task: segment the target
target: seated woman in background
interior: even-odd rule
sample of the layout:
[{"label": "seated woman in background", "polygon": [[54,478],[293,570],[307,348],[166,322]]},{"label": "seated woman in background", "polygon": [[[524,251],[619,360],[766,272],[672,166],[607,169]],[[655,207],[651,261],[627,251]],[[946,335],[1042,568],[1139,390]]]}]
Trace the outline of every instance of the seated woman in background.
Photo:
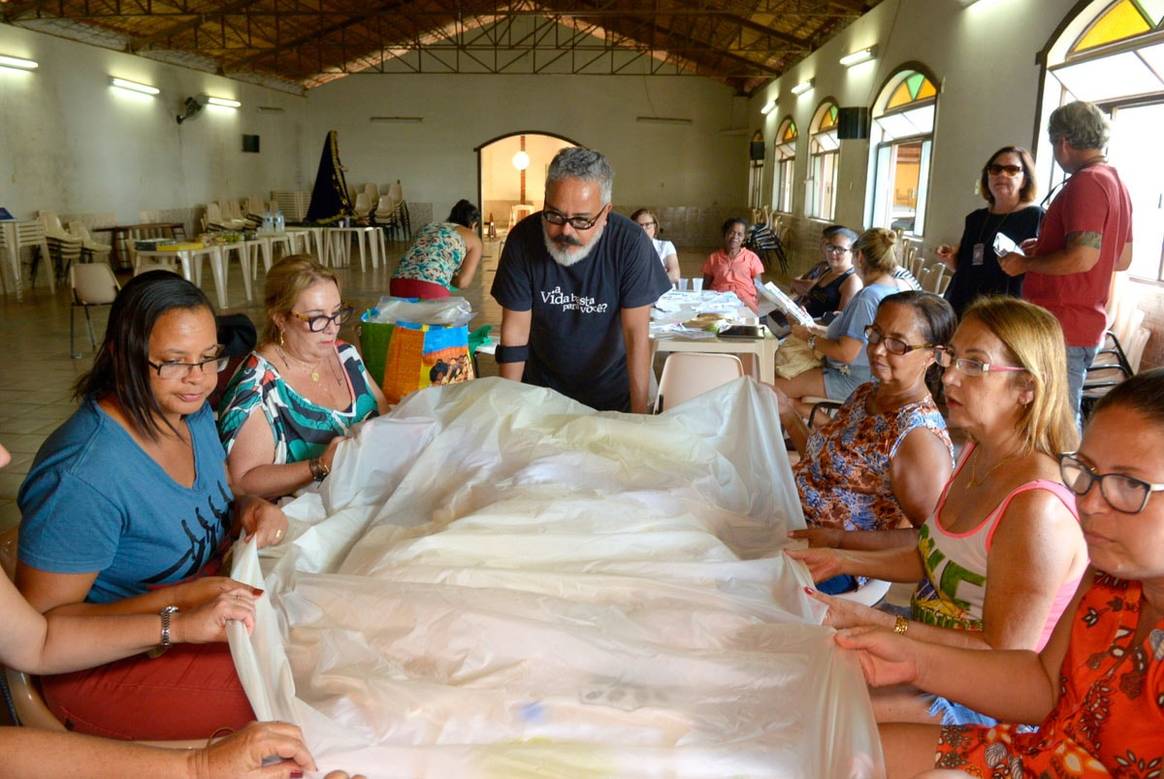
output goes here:
[{"label": "seated woman in background", "polygon": [[368,373],[355,347],[337,338],[340,328],[352,315],[353,309],[342,302],[338,280],[334,273],[305,255],[292,255],[275,264],[268,273],[265,287],[266,325],[261,344],[241,366],[231,380],[221,402],[218,426],[233,482],[250,493],[276,498],[326,478],[330,471],[337,446],[352,426],[386,410],[387,401]]},{"label": "seated woman in background", "polygon": [[834,225],[825,228],[822,233],[821,246],[822,258],[826,268],[808,283],[794,286],[798,293],[796,302],[800,303],[812,318],[818,319],[843,310],[863,286],[861,279],[853,265],[853,244],[859,239],[856,232],[844,226]]},{"label": "seated woman in background", "polygon": [[757,310],[757,293],[754,285],[762,278],[763,266],[758,256],[743,246],[747,230],[747,222],[738,218],[730,218],[722,224],[723,248],[710,254],[702,269],[704,289],[716,291],[734,292],[743,303],[753,310]]},{"label": "seated woman in background", "polygon": [[[263,546],[280,542],[288,523],[281,510],[264,501],[232,493],[208,398],[223,364],[212,307],[199,287],[166,270],[140,274],[124,286],[111,307],[106,334],[91,370],[76,385],[81,406],[42,446],[18,495],[21,518],[16,584],[33,608],[45,613],[85,616],[161,614],[162,622],[207,604],[226,591],[245,599],[251,588],[214,575],[233,534],[241,529]],[[131,658],[88,671],[42,678],[42,689],[48,707],[75,731],[134,740],[205,739],[221,727],[238,728],[254,718],[226,645],[176,646],[157,659]]]},{"label": "seated woman in background", "polygon": [[[888,296],[905,289],[906,285],[894,279],[892,274],[897,267],[894,245],[897,239],[893,232],[882,228],[875,228],[864,232],[853,246],[855,256],[854,263],[864,285],[851,300],[839,316],[826,327],[818,325],[808,328],[798,325],[792,327],[792,335],[801,338],[825,358],[823,366],[800,374],[790,379],[776,379],[776,387],[795,402],[810,396],[820,396],[843,401],[858,387],[868,381],[872,376],[864,347],[866,342],[864,331],[873,320],[880,302]],[[807,413],[808,405],[800,403],[801,413]]]},{"label": "seated woman in background", "polygon": [[[867,329],[867,350],[874,380],[859,387],[834,416],[810,433],[800,414],[787,395],[776,389],[783,428],[802,457],[792,468],[808,527],[833,529],[842,534],[847,531],[882,531],[920,526],[933,509],[953,465],[953,450],[944,421],[927,387],[927,373],[936,373],[935,348],[946,344],[954,331],[956,321],[948,304],[937,295],[910,291],[889,296],[880,303],[875,320]],[[838,592],[853,586],[852,580],[834,583]]]},{"label": "seated woman in background", "polygon": [[[938,503],[917,535],[916,546],[877,551],[851,551],[872,546],[869,535],[796,531],[791,535],[833,547],[786,552],[807,565],[816,580],[846,574],[919,584],[910,604],[912,621],[850,602],[815,594],[830,607],[825,623],[838,627],[879,624],[931,643],[982,649],[1041,649],[1071,598],[1088,561],[1072,495],[1059,479],[1058,452],[1074,449],[1078,435],[1067,402],[1063,336],[1058,321],[1044,309],[1014,298],[985,298],[968,309],[948,349],[940,350],[950,425],[965,432],[970,440]],[[907,687],[879,690],[872,696],[878,721],[963,723],[985,721],[979,714]]]},{"label": "seated woman in background", "polygon": [[1001,268],[993,247],[996,234],[1001,232],[1017,244],[1037,236],[1044,210],[1033,202],[1037,194],[1034,163],[1029,152],[1022,147],[1008,146],[997,150],[983,167],[978,188],[989,207],[976,210],[967,215],[960,243],[956,245],[940,244],[936,250],[936,256],[954,272],[945,294],[959,317],[977,297],[999,294],[1021,297],[1023,276],[1009,276]]},{"label": "seated woman in background", "polygon": [[[842,630],[835,639],[839,646],[856,651],[868,684],[877,687],[906,684],[952,699],[999,720],[998,725],[883,724],[880,729],[889,776],[912,776],[931,768],[948,769],[943,776],[1070,777],[1153,776],[1164,750],[1164,550],[1164,414],[1164,370],[1158,369],[1135,375],[1113,389],[1095,407],[1078,452],[1060,454],[1060,476],[1074,494],[1091,566],[1041,652],[1021,649],[981,651],[935,643],[910,630],[903,636],[881,628],[860,627]],[[1037,733],[1019,727],[1016,723],[1038,723]]]},{"label": "seated woman in background", "polygon": [[656,238],[659,227],[658,219],[653,211],[643,208],[632,213],[630,218],[642,227],[651,241],[670,281],[675,284],[679,281],[681,274],[676,249],[672,242]]},{"label": "seated woman in background", "polygon": [[392,296],[428,299],[448,297],[450,284],[460,289],[471,284],[483,254],[483,242],[476,232],[480,219],[480,211],[471,203],[463,198],[454,205],[446,221],[430,223],[422,227],[394,270],[390,283],[389,291]]}]

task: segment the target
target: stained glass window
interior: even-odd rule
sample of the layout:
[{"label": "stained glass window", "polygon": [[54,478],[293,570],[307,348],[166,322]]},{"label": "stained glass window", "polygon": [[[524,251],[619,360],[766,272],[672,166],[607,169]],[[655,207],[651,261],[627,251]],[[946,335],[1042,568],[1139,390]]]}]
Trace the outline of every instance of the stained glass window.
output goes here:
[{"label": "stained glass window", "polygon": [[1113,3],[1092,22],[1071,48],[1068,56],[1098,47],[1138,36],[1159,27],[1164,19],[1164,3],[1159,0],[1118,0]]},{"label": "stained glass window", "polygon": [[773,180],[773,203],[779,212],[792,213],[793,181],[795,166],[796,143],[798,139],[798,130],[794,120],[789,116],[784,119],[778,129],[776,138],[775,159],[776,167]]},{"label": "stained glass window", "polygon": [[914,103],[918,103],[935,97],[937,93],[936,87],[924,74],[914,71],[907,71],[891,95],[885,107],[886,111],[902,108]]},{"label": "stained glass window", "polygon": [[819,107],[814,115],[809,147],[810,154],[809,169],[810,178],[806,190],[806,204],[808,216],[828,220],[833,219],[835,208],[835,195],[838,167],[837,163],[839,143],[837,130],[838,118],[838,107],[835,103],[827,102]]}]

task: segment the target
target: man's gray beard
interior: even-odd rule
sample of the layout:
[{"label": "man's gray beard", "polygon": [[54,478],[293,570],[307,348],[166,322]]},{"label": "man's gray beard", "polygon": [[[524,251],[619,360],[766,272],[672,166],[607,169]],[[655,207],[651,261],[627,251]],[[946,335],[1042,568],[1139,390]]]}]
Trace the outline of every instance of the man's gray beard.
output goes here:
[{"label": "man's gray beard", "polygon": [[603,234],[605,225],[597,229],[590,242],[570,253],[562,250],[549,236],[545,225],[543,225],[543,238],[546,249],[554,261],[562,267],[569,267],[587,258]]}]

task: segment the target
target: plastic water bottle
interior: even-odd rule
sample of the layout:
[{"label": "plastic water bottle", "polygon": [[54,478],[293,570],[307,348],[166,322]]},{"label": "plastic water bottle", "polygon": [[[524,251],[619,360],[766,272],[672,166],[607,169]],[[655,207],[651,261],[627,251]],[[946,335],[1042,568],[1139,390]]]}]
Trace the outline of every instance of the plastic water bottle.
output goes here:
[{"label": "plastic water bottle", "polygon": [[275,231],[281,233],[285,231],[285,218],[281,209],[278,209],[275,214],[274,221],[274,225]]},{"label": "plastic water bottle", "polygon": [[269,210],[268,210],[263,213],[261,231],[265,233],[272,232],[274,227],[274,218]]}]

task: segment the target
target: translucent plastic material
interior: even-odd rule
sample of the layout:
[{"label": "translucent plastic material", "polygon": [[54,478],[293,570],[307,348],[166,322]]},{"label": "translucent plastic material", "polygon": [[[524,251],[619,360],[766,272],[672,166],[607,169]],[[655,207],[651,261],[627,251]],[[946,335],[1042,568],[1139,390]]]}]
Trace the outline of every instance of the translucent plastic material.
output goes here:
[{"label": "translucent plastic material", "polygon": [[822,608],[802,593],[808,574],[779,554],[789,528],[803,527],[772,393],[746,378],[728,384],[658,417],[597,413],[552,392],[494,378],[412,394],[388,417],[368,422],[341,448],[321,491],[290,502],[291,541],[257,556],[252,546],[237,547],[234,575],[265,587],[254,634],[235,629],[230,644],[258,716],[298,722],[321,768],[359,771],[372,776],[479,777],[553,776],[604,777],[870,777],[882,775],[879,744],[861,672],[832,642],[832,630],[819,625]]}]

